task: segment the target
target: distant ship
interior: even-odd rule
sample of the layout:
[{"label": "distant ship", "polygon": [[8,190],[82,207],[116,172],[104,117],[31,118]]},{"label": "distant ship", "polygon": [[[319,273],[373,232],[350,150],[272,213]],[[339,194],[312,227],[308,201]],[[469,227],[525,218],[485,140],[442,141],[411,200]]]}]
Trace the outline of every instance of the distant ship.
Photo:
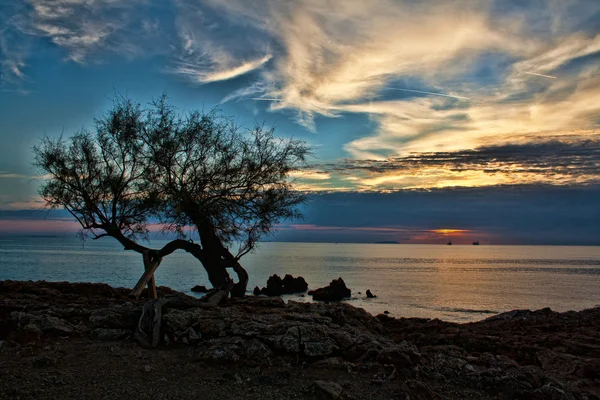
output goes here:
[{"label": "distant ship", "polygon": [[446,245],[452,245],[452,242],[450,241],[446,243],[448,244]]},{"label": "distant ship", "polygon": [[478,240],[473,242],[472,241],[472,245],[480,245],[479,241]]}]

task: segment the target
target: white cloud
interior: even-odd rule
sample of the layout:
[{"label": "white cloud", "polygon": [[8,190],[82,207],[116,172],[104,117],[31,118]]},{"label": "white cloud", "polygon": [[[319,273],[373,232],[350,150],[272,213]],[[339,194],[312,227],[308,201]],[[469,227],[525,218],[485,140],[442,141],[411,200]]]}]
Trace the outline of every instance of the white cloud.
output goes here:
[{"label": "white cloud", "polygon": [[[217,66],[210,69],[200,67],[192,64],[182,65],[174,69],[174,72],[185,75],[200,83],[207,83],[228,80],[248,73],[259,68],[269,61],[272,57],[272,55],[268,54],[263,57],[255,60],[244,61],[239,65],[232,67],[222,67],[220,70]],[[185,48],[191,48],[191,46],[186,39]]]}]

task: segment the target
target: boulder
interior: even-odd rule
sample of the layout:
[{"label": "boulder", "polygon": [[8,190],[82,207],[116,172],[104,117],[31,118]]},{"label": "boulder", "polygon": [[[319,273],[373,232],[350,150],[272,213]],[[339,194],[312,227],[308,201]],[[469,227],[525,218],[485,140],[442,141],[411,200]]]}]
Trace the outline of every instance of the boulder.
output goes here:
[{"label": "boulder", "polygon": [[366,292],[367,299],[368,298],[376,298],[377,296],[372,294],[372,292],[368,289]]},{"label": "boulder", "polygon": [[256,286],[253,291],[253,293],[255,296],[259,296],[261,293],[261,291],[259,287],[257,286]]},{"label": "boulder", "polygon": [[286,294],[301,293],[307,291],[308,287],[307,283],[303,277],[299,276],[295,278],[292,275],[286,274],[282,281],[283,285],[284,293]]},{"label": "boulder", "polygon": [[254,295],[261,294],[269,296],[279,296],[284,294],[303,293],[308,289],[308,285],[304,278],[300,276],[298,277],[293,277],[292,275],[286,274],[283,279],[276,274],[273,274],[267,281],[267,287],[260,290],[259,291],[257,286],[254,291]]},{"label": "boulder", "polygon": [[326,287],[317,289],[313,291],[309,291],[308,294],[313,296],[313,300],[326,301],[338,301],[342,300],[351,296],[351,290],[346,287],[345,283],[341,277],[336,280],[334,280]]},{"label": "boulder", "polygon": [[278,296],[282,294],[283,294],[283,280],[277,274],[273,274],[275,275],[270,276],[267,281],[266,294],[270,296]]},{"label": "boulder", "polygon": [[191,289],[192,292],[199,293],[206,293],[210,290],[204,286],[200,285],[197,285],[192,288]]}]

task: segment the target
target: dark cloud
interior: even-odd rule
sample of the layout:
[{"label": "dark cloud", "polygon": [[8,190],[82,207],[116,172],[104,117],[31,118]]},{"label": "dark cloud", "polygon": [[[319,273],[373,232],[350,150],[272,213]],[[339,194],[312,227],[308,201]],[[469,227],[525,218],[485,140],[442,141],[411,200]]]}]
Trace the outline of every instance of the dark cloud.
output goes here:
[{"label": "dark cloud", "polygon": [[586,182],[595,182],[600,180],[600,140],[582,140],[577,142],[557,141],[549,141],[540,143],[510,144],[499,146],[480,147],[476,149],[452,152],[434,152],[413,154],[381,161],[373,160],[345,160],[338,163],[315,165],[310,168],[330,172],[339,172],[364,171],[372,173],[410,172],[425,168],[437,168],[455,172],[476,170],[491,173],[504,173],[513,175],[529,173],[541,175],[551,178],[555,176],[568,176],[576,179],[580,178]]}]

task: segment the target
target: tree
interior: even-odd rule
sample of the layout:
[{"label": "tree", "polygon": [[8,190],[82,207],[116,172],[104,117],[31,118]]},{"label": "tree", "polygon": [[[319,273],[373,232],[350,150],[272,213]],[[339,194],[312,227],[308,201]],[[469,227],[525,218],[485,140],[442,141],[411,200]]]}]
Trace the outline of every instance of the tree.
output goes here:
[{"label": "tree", "polygon": [[[273,130],[258,125],[250,130],[244,130],[216,110],[208,112],[194,111],[186,115],[179,115],[164,95],[145,108],[129,99],[117,98],[109,111],[95,121],[95,133],[83,129],[69,139],[45,137],[34,149],[34,163],[47,177],[39,192],[50,208],[65,208],[94,239],[109,236],[119,241],[125,248],[142,254],[147,272],[136,287],[139,293],[147,281],[154,288],[153,274],[163,258],[178,249],[185,250],[202,263],[214,288],[226,288],[234,296],[244,296],[249,276],[239,262],[240,258],[254,248],[260,237],[272,233],[274,225],[283,219],[300,217],[297,207],[306,197],[294,189],[290,173],[304,165],[309,152],[308,146],[300,140],[276,138]],[[151,249],[139,242],[148,236],[148,223],[159,222],[165,230],[175,232],[178,237],[159,249]],[[184,230],[190,227],[196,230],[200,238],[200,244],[185,239]],[[227,268],[234,269],[239,281],[234,285]],[[235,242],[240,246],[235,255],[229,250]]]}]

